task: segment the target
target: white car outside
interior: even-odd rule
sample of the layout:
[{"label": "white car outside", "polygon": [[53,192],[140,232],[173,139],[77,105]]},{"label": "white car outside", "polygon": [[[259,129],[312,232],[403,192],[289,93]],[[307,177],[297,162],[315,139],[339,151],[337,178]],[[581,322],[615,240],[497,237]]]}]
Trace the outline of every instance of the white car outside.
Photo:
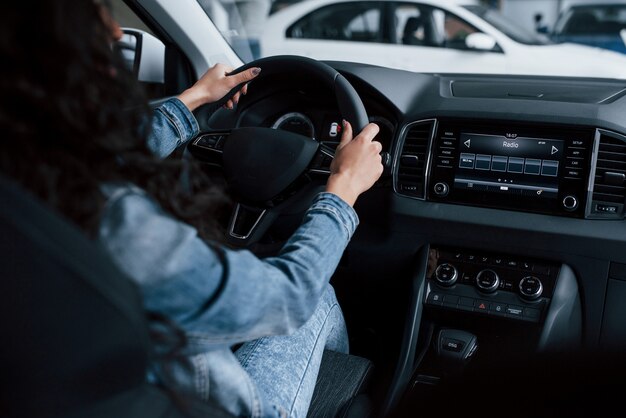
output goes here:
[{"label": "white car outside", "polygon": [[268,18],[261,40],[261,55],[266,56],[288,54],[301,55],[323,60],[337,60],[358,62],[428,73],[475,73],[576,76],[626,79],[626,56],[611,51],[574,44],[542,44],[541,39],[511,24],[495,11],[489,10],[470,0],[321,0],[307,0],[279,11]]}]

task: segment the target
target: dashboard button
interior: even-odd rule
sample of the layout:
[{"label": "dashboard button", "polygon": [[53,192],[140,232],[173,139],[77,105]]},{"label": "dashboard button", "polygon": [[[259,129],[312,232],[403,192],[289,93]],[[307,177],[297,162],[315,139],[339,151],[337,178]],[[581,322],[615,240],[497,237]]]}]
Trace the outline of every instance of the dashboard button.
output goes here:
[{"label": "dashboard button", "polygon": [[473,298],[464,297],[460,297],[457,309],[468,311],[473,311],[474,302]]},{"label": "dashboard button", "polygon": [[453,167],[454,163],[454,158],[452,157],[437,157],[437,166],[440,167]]},{"label": "dashboard button", "polygon": [[533,267],[532,263],[531,263],[527,261],[523,261],[519,263],[519,265],[523,270],[532,271]]},{"label": "dashboard button", "polygon": [[445,148],[441,148],[439,152],[441,157],[451,157],[453,154],[454,150],[453,149]]},{"label": "dashboard button", "polygon": [[454,148],[455,146],[456,148],[456,142],[457,144],[456,138],[440,138],[442,139],[441,144],[441,146]]},{"label": "dashboard button", "polygon": [[440,293],[434,292],[430,292],[427,299],[427,303],[432,305],[441,306],[443,302],[443,295]]},{"label": "dashboard button", "polygon": [[456,295],[451,295],[446,294],[444,297],[443,302],[443,306],[450,307],[455,307],[458,305],[459,299],[460,297]]},{"label": "dashboard button", "polygon": [[569,157],[584,158],[585,152],[586,150],[583,148],[579,148],[571,147],[569,148],[568,149],[567,156]]},{"label": "dashboard button", "polygon": [[520,318],[523,314],[524,308],[520,306],[511,305],[507,307],[506,312],[507,316],[511,317],[515,317]]},{"label": "dashboard button", "polygon": [[584,160],[583,159],[571,158],[567,158],[566,165],[569,168],[581,168],[583,164]]},{"label": "dashboard button", "polygon": [[538,320],[540,317],[541,312],[539,309],[529,308],[525,308],[524,311],[523,316],[526,318],[533,320]]},{"label": "dashboard button", "polygon": [[443,338],[442,343],[442,348],[449,351],[458,352],[462,351],[465,346],[465,344],[463,341],[451,338]]},{"label": "dashboard button", "polygon": [[506,304],[498,303],[490,303],[489,308],[489,313],[496,316],[505,316],[506,314],[507,305]]},{"label": "dashboard button", "polygon": [[568,140],[568,146],[577,147],[585,147],[585,144],[583,140],[577,139],[572,139]]},{"label": "dashboard button", "polygon": [[474,311],[479,312],[487,312],[489,308],[489,302],[482,300],[475,300],[474,307]]},{"label": "dashboard button", "polygon": [[447,184],[443,182],[439,182],[437,183],[436,183],[433,189],[435,194],[438,196],[443,197],[447,196],[449,191],[449,188]]},{"label": "dashboard button", "polygon": [[573,169],[567,168],[564,173],[565,178],[581,179],[582,177],[582,171],[578,169]]}]

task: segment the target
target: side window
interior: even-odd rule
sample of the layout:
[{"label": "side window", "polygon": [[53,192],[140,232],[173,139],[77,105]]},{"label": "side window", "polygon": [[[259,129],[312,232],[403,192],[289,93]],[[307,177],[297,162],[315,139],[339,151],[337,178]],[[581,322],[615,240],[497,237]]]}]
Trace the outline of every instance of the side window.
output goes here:
[{"label": "side window", "polygon": [[438,9],[432,11],[437,21],[442,21],[444,30],[444,44],[446,48],[464,49],[468,49],[465,40],[469,34],[480,32],[468,23],[454,15]]},{"label": "side window", "polygon": [[157,100],[178,94],[191,84],[191,72],[187,59],[173,46],[166,46],[142,20],[133,10],[129,8],[123,0],[111,0],[112,12],[114,18],[124,30],[124,36],[115,46],[121,54],[128,68],[132,72],[143,87],[149,100]]},{"label": "side window", "polygon": [[398,3],[394,11],[394,16],[396,24],[396,39],[398,44],[413,45],[445,48],[466,49],[465,38],[472,33],[478,32],[478,30],[466,22],[456,16],[439,9],[413,3]]},{"label": "side window", "polygon": [[382,42],[381,23],[382,10],[380,2],[363,2],[361,3],[342,3],[330,5],[314,11],[297,22],[287,30],[287,38],[337,40],[367,42]]},{"label": "side window", "polygon": [[412,45],[434,47],[444,47],[443,22],[438,22],[432,8],[423,5],[412,3],[398,3],[395,8],[394,13],[394,17],[396,25],[396,37],[397,43],[408,45]]},{"label": "side window", "polygon": [[125,4],[123,0],[111,0],[112,9],[114,18],[118,22],[121,27],[127,27],[141,30],[149,33],[154,36],[154,34],[132,10]]}]

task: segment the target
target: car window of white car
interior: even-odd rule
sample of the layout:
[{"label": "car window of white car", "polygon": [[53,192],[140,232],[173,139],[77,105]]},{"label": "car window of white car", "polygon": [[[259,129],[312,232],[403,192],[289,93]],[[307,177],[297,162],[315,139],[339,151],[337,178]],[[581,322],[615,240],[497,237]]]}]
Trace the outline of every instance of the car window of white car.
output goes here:
[{"label": "car window of white car", "polygon": [[465,41],[468,35],[481,32],[476,28],[457,16],[446,11],[417,3],[397,3],[394,10],[394,14],[396,33],[396,42],[401,44],[444,48],[463,49],[470,49]]},{"label": "car window of white car", "polygon": [[366,42],[383,42],[384,38],[381,28],[382,4],[378,2],[360,2],[354,3],[333,4],[319,9],[305,16],[287,29],[287,38],[334,40]]}]

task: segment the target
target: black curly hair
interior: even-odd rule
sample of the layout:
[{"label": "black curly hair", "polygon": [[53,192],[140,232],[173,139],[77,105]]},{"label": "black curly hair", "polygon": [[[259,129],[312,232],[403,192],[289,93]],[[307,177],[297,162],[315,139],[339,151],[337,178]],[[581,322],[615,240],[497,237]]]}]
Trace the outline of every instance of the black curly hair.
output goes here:
[{"label": "black curly hair", "polygon": [[[0,55],[3,66],[0,82],[0,128],[2,133],[0,159],[0,172],[14,179],[93,236],[96,230],[105,200],[99,189],[102,183],[116,181],[131,182],[146,190],[171,214],[195,226],[202,238],[219,239],[222,233],[221,227],[229,209],[229,202],[222,188],[215,185],[197,165],[176,160],[159,161],[152,156],[146,145],[147,127],[151,113],[141,87],[126,69],[120,56],[111,47],[111,33],[101,17],[101,7],[110,7],[107,1],[81,0],[34,0],[30,1],[3,1],[0,5]],[[182,188],[179,179],[184,169],[190,172],[191,190]]]}]

